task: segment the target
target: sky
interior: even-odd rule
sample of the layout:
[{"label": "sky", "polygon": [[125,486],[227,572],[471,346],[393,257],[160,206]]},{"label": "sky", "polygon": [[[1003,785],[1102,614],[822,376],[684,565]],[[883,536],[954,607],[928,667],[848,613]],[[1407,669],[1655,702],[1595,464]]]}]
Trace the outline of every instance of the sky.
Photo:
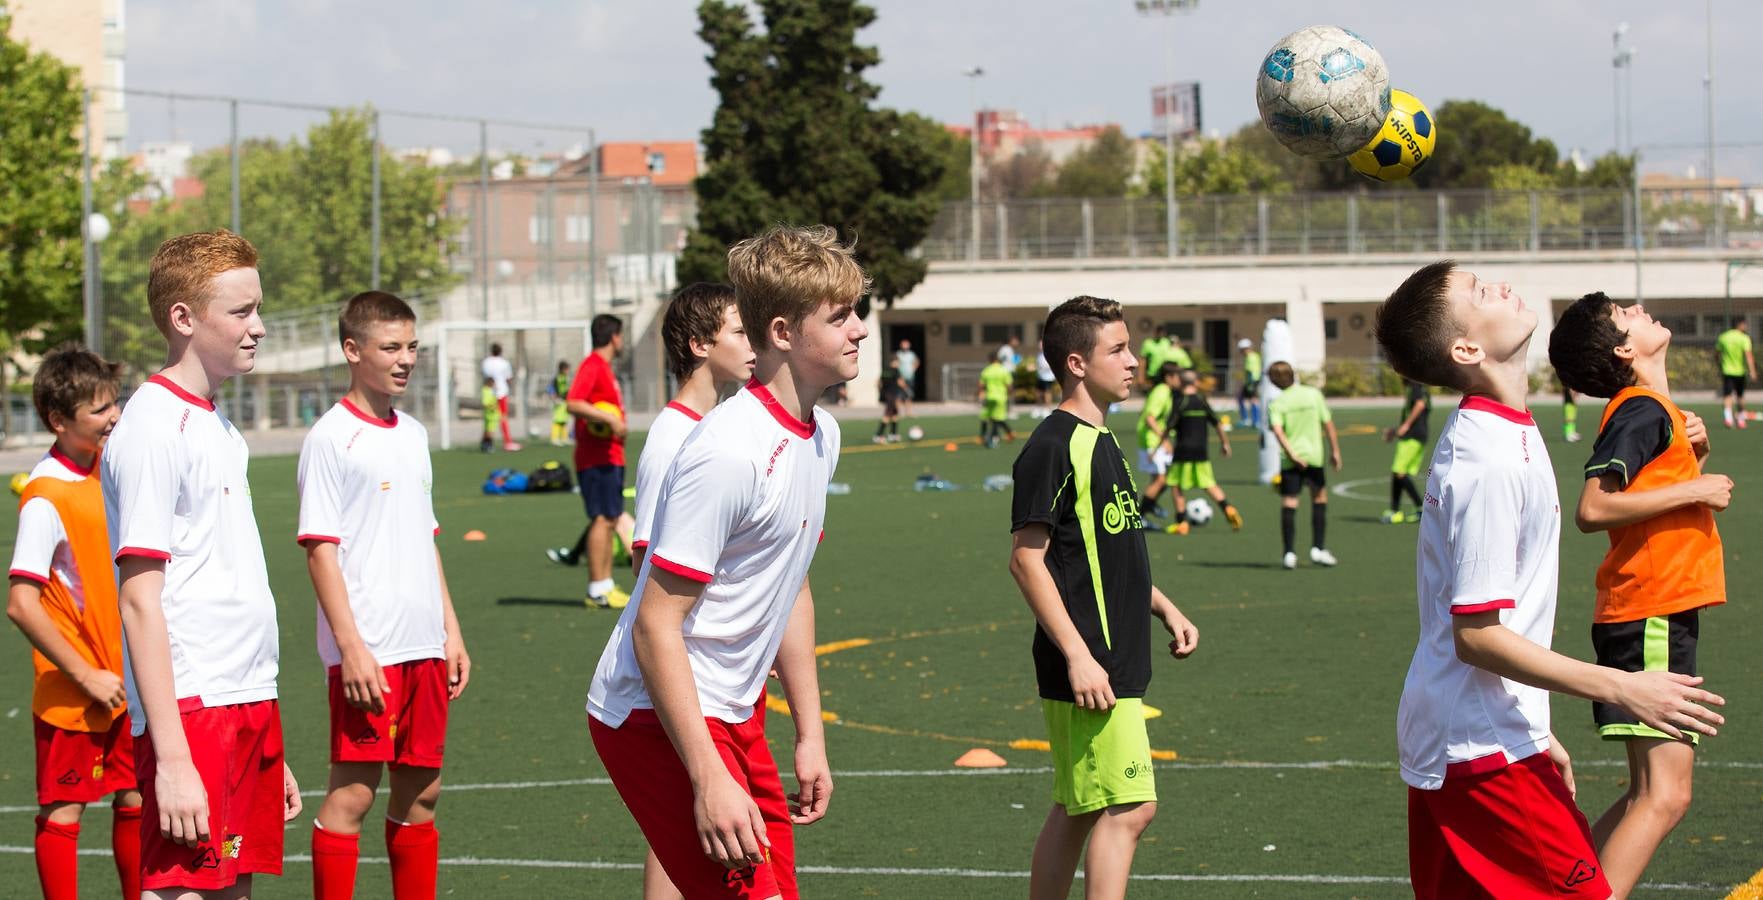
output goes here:
[{"label": "sky", "polygon": [[[1614,147],[1612,32],[1624,20],[1634,48],[1632,132],[1647,171],[1705,171],[1705,71],[1708,55],[1707,2],[1666,4],[1636,0],[1409,0],[1201,0],[1196,10],[1170,19],[1140,15],[1130,0],[872,0],[879,19],[859,36],[882,56],[870,79],[883,88],[879,103],[949,122],[970,122],[974,105],[1016,109],[1041,126],[1117,122],[1131,135],[1150,130],[1150,88],[1172,68],[1176,80],[1201,80],[1205,129],[1229,132],[1254,119],[1253,76],[1266,51],[1284,33],[1309,24],[1339,24],[1364,35],[1383,53],[1395,86],[1435,106],[1448,99],[1474,98],[1502,109],[1560,147],[1598,156]],[[693,140],[708,123],[716,102],[691,0],[376,0],[126,0],[127,82],[133,88],[423,111],[567,125],[569,129],[491,128],[491,145],[521,152],[554,152],[582,142],[590,125],[602,140]],[[1763,183],[1763,96],[1746,43],[1763,30],[1763,2],[1713,0],[1716,127],[1718,149],[1718,174]],[[222,105],[129,97],[131,143],[176,136],[204,145],[225,140],[226,110]],[[475,147],[477,126],[387,116],[383,136],[393,146]],[[243,133],[287,137],[316,116],[246,107],[241,116]],[[986,72],[972,84],[961,72],[974,65]]]}]

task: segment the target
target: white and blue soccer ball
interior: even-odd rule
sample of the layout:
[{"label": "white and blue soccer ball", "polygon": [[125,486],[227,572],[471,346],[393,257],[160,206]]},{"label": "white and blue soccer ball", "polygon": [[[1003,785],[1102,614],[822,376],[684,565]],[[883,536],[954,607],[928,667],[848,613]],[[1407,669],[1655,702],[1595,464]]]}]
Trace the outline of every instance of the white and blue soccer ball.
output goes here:
[{"label": "white and blue soccer ball", "polygon": [[1310,26],[1292,33],[1276,42],[1263,59],[1256,76],[1256,98],[1261,120],[1283,146],[1303,157],[1320,160],[1342,159],[1361,149],[1378,134],[1391,107],[1389,75],[1381,54],[1366,40],[1349,30],[1334,26]]},{"label": "white and blue soccer ball", "polygon": [[1205,498],[1197,497],[1187,502],[1186,511],[1188,521],[1195,526],[1204,526],[1211,520],[1214,514],[1213,508]]}]

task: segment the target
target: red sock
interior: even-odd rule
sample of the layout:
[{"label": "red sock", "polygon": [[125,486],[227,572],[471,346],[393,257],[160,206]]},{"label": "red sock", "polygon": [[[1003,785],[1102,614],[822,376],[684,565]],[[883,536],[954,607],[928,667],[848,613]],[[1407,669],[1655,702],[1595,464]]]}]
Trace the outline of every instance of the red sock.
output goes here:
[{"label": "red sock", "polygon": [[37,868],[45,900],[78,900],[77,878],[78,870],[77,854],[80,824],[56,824],[39,815],[35,820],[36,830],[34,843]]},{"label": "red sock", "polygon": [[142,808],[115,806],[113,810],[113,825],[112,844],[114,860],[124,900],[139,900],[141,893],[142,870],[140,853]]},{"label": "red sock", "polygon": [[393,897],[397,900],[432,900],[436,897],[439,836],[433,821],[420,824],[403,824],[387,819],[385,826],[386,841],[393,882]]},{"label": "red sock", "polygon": [[314,900],[350,900],[354,893],[359,855],[359,834],[340,834],[324,830],[315,822],[312,834],[312,849],[314,892]]}]

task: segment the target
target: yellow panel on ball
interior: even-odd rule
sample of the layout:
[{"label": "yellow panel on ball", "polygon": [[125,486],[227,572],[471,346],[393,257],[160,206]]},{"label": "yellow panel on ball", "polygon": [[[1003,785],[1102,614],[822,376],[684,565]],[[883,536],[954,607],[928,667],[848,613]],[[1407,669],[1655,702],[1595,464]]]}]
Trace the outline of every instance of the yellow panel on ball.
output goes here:
[{"label": "yellow panel on ball", "polygon": [[1349,156],[1348,161],[1355,170],[1371,178],[1382,181],[1395,181],[1409,177],[1431,158],[1437,140],[1437,124],[1428,108],[1419,99],[1404,91],[1392,89],[1390,110],[1379,133],[1365,146]]},{"label": "yellow panel on ball", "polygon": [[[612,437],[612,427],[596,420],[586,420],[586,431],[593,436],[603,438]],[[608,413],[622,416],[618,405],[609,401],[597,401],[591,405],[596,409]]]}]

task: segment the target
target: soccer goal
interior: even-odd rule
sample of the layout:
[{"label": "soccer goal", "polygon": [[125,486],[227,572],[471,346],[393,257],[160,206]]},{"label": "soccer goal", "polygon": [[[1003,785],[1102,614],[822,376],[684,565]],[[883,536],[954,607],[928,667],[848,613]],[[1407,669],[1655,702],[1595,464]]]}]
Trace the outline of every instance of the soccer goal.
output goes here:
[{"label": "soccer goal", "polygon": [[550,407],[540,402],[560,360],[569,361],[571,373],[592,344],[589,320],[538,321],[534,320],[478,321],[451,320],[435,323],[434,345],[437,371],[439,439],[441,449],[453,447],[453,428],[475,412],[481,417],[480,389],[482,384],[480,361],[491,339],[504,345],[505,355],[515,366],[515,378],[510,387],[510,426],[524,437],[544,433],[533,428],[535,406],[544,431],[549,429]]}]

